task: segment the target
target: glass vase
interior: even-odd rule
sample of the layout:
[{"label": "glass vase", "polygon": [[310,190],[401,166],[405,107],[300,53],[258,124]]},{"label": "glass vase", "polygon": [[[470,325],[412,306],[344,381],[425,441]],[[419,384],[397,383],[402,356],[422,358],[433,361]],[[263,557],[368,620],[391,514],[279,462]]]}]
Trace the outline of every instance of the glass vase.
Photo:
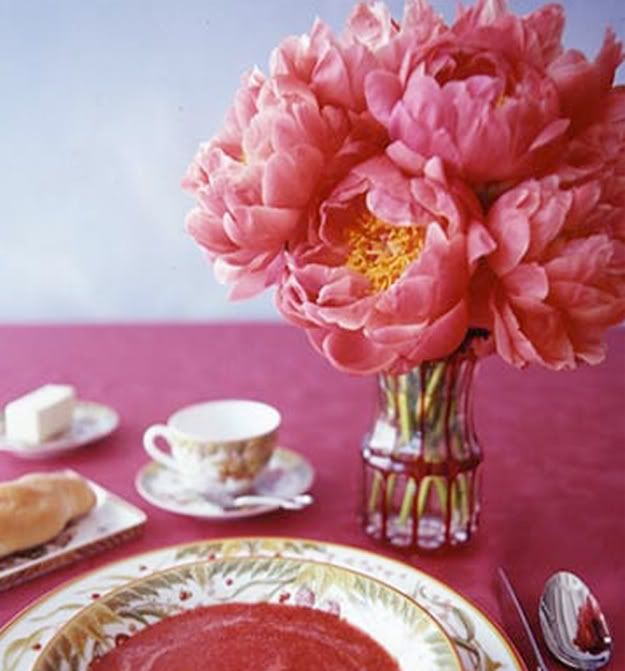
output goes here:
[{"label": "glass vase", "polygon": [[371,431],[365,436],[362,447],[364,475],[363,502],[363,521],[365,532],[377,540],[410,550],[433,550],[466,544],[477,529],[479,512],[480,475],[479,468],[482,456],[474,425],[472,387],[477,361],[472,350],[458,352],[443,360],[424,363],[406,374],[379,374],[378,379],[378,409]]}]

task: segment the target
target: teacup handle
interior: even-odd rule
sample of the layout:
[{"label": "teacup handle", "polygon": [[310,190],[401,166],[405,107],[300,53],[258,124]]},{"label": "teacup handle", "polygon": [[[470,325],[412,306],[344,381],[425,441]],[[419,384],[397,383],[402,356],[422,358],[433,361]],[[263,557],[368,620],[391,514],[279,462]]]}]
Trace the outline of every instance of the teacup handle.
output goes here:
[{"label": "teacup handle", "polygon": [[146,452],[157,462],[170,469],[177,470],[177,465],[174,459],[168,454],[164,452],[156,445],[156,438],[162,438],[170,444],[171,442],[171,433],[168,426],[161,424],[157,424],[148,428],[145,432],[143,438],[143,445]]}]

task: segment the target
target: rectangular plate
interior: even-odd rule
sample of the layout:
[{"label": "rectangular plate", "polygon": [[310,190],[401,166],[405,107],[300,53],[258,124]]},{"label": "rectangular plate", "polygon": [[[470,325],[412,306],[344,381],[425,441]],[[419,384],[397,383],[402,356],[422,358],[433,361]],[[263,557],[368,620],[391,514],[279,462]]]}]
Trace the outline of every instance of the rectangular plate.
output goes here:
[{"label": "rectangular plate", "polygon": [[14,553],[0,559],[0,591],[78,560],[84,557],[116,545],[138,534],[145,524],[147,517],[143,511],[90,480],[86,479],[96,495],[96,505],[87,515],[72,522],[58,535],[43,545]]}]

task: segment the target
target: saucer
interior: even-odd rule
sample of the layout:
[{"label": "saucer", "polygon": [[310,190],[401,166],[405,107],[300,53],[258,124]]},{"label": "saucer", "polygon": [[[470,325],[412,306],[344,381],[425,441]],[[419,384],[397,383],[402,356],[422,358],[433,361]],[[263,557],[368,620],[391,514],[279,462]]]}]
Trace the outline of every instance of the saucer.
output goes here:
[{"label": "saucer", "polygon": [[[274,504],[252,505],[234,509],[225,509],[189,487],[176,471],[169,469],[154,461],[149,461],[136,475],[135,486],[140,495],[152,505],[170,512],[202,519],[227,520],[256,516],[275,510],[280,506]],[[280,447],[275,449],[270,461],[265,469],[257,479],[251,494],[271,495],[289,497],[306,492],[314,481],[314,470],[311,464],[301,455],[291,450]]]},{"label": "saucer", "polygon": [[61,434],[41,443],[32,443],[8,438],[4,432],[4,418],[0,416],[0,450],[9,452],[18,457],[29,459],[37,459],[51,457],[77,448],[100,439],[114,431],[119,423],[119,416],[112,408],[98,403],[83,401],[77,401],[74,411],[72,425],[68,430]]}]

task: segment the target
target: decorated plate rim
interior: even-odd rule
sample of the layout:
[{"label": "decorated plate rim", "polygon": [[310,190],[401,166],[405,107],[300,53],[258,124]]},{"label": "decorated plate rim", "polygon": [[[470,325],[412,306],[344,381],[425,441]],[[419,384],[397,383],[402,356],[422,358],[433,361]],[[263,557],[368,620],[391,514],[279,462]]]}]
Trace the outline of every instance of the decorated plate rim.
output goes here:
[{"label": "decorated plate rim", "polygon": [[65,590],[102,572],[108,571],[130,560],[146,559],[167,551],[177,551],[206,543],[249,542],[292,542],[296,544],[314,543],[323,546],[351,551],[376,559],[380,559],[424,577],[431,582],[449,592],[461,603],[479,615],[492,630],[506,650],[510,658],[516,665],[515,671],[528,671],[527,667],[500,624],[482,608],[456,590],[443,580],[435,577],[425,571],[400,560],[349,544],[326,541],[308,537],[265,535],[243,536],[224,536],[200,539],[169,545],[163,545],[153,549],[127,556],[121,559],[106,563],[97,568],[80,574],[62,583],[31,602],[0,627],[0,640],[8,635],[11,629],[20,623],[30,612]]},{"label": "decorated plate rim", "polygon": [[[457,649],[448,633],[438,619],[412,597],[393,585],[387,583],[382,579],[346,566],[339,566],[326,562],[310,559],[303,559],[287,556],[269,557],[261,555],[247,555],[238,557],[224,557],[208,560],[212,563],[225,564],[238,560],[268,560],[279,563],[292,563],[325,567],[331,567],[347,574],[373,582],[384,589],[396,594],[403,600],[407,600],[436,630],[441,640],[445,642],[454,661],[456,671],[463,671],[464,668]],[[206,563],[205,559],[200,559],[179,564],[155,571],[127,582],[106,592],[100,599],[106,600],[126,591],[131,590],[147,582],[158,578],[186,566]],[[72,623],[85,616],[87,610],[97,607],[95,602],[87,604],[66,620],[39,652],[42,661],[55,640]],[[285,540],[299,540],[304,541],[307,539],[292,539],[284,537]],[[266,537],[267,540],[273,540],[274,537]],[[4,632],[0,628],[0,637]],[[173,549],[176,545],[166,547]],[[276,540],[283,539],[280,537],[275,537]]]}]

